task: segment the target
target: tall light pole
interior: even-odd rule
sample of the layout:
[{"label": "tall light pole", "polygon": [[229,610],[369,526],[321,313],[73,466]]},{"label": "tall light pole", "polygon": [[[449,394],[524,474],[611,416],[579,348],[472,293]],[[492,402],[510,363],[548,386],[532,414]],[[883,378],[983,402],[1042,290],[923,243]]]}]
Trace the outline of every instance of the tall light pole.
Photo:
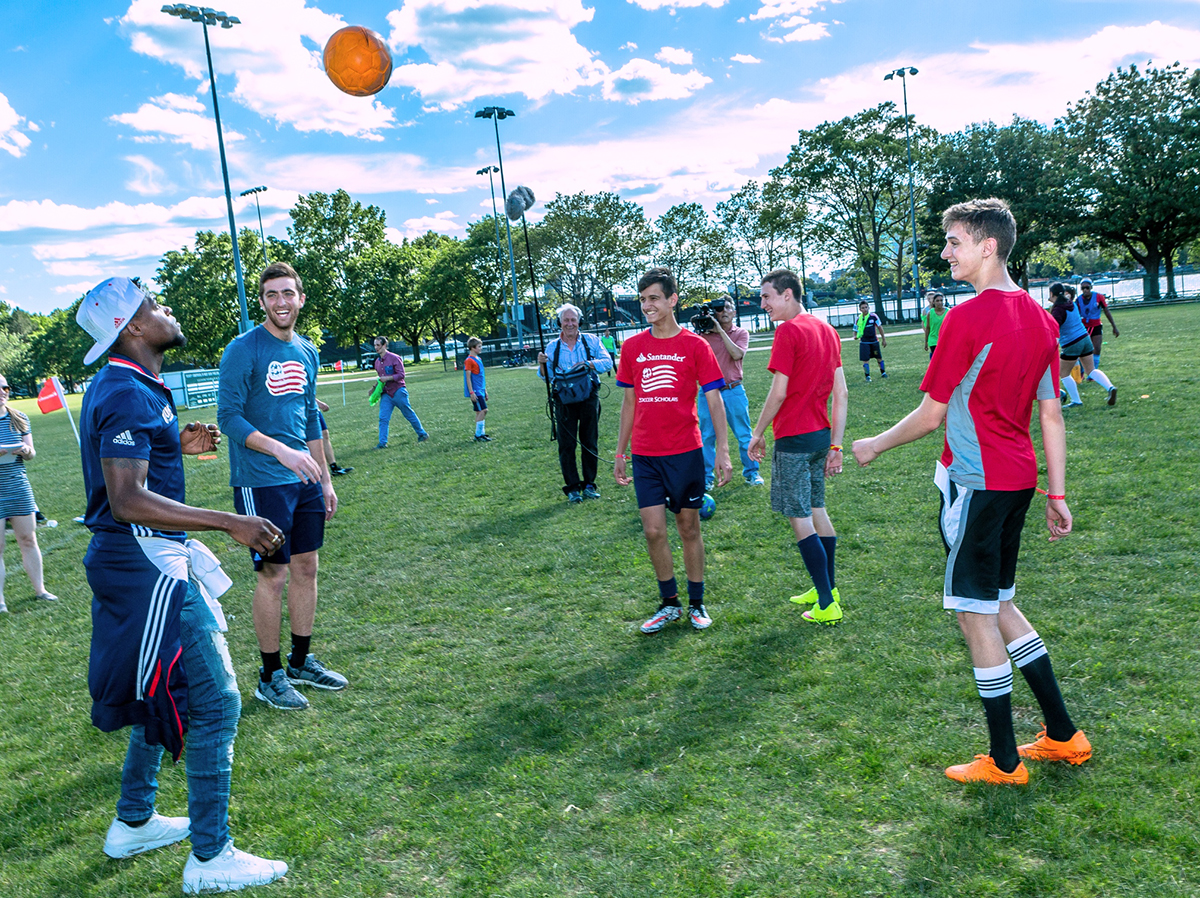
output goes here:
[{"label": "tall light pole", "polygon": [[[884,75],[884,80],[892,80],[896,75],[902,80],[908,166],[912,243],[912,261],[914,291],[919,300],[920,294],[919,273],[917,251],[917,236],[915,218],[915,199],[913,181],[912,159],[909,120],[907,104],[906,75],[916,76],[919,70],[914,67],[902,67]],[[902,292],[901,285],[897,284],[898,302],[898,314],[902,314]]]},{"label": "tall light pole", "polygon": [[254,195],[260,228],[260,235],[264,265],[269,266],[270,263],[267,254],[265,236],[261,214],[261,209],[259,203],[258,194],[267,190],[267,186],[258,186],[241,192],[238,196],[243,197],[250,195]]},{"label": "tall light pole", "polygon": [[226,30],[241,22],[236,16],[230,16],[221,11],[182,4],[164,5],[160,12],[183,19],[198,22],[202,25],[218,139],[218,144],[226,198],[241,318],[239,330],[243,334],[251,328],[248,312],[244,282],[235,221],[219,112],[215,74],[212,61],[207,27],[219,23]]},{"label": "tall light pole", "polygon": [[[508,117],[515,116],[515,112],[498,106],[490,106],[475,112],[475,118],[492,119],[494,123],[500,176],[502,184],[502,195],[508,196],[505,184],[501,148],[498,127],[498,121]],[[512,281],[513,307],[513,317],[516,323],[517,335],[519,341],[523,340],[523,328],[518,312],[520,305],[517,292],[515,265],[510,225],[506,214],[505,221]]]},{"label": "tall light pole", "polygon": [[492,174],[501,170],[498,166],[490,165],[476,171],[477,175],[488,174],[491,192],[496,235],[497,259],[501,280],[501,295],[505,292],[504,287],[505,275],[503,267],[503,251],[500,236],[499,221]]}]

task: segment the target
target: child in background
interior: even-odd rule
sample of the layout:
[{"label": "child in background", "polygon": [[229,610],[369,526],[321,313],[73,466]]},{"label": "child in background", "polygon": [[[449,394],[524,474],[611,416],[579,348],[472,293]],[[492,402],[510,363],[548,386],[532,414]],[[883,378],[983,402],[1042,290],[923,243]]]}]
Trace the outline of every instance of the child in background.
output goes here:
[{"label": "child in background", "polygon": [[485,442],[492,440],[485,432],[485,420],[487,409],[486,379],[479,352],[482,346],[480,338],[472,336],[467,340],[468,356],[464,363],[464,395],[470,399],[475,413],[475,428],[474,441]]}]

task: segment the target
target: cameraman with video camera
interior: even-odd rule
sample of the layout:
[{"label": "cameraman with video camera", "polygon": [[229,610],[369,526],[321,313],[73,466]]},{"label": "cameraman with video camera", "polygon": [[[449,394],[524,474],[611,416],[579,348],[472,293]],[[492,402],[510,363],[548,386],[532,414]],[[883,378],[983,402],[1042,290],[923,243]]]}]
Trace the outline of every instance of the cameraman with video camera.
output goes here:
[{"label": "cameraman with video camera", "polygon": [[[691,320],[693,330],[708,342],[721,369],[725,383],[720,392],[725,409],[727,420],[737,439],[743,466],[743,478],[748,485],[761,486],[764,482],[759,472],[759,463],[750,457],[748,450],[752,435],[747,396],[742,385],[743,376],[742,361],[749,344],[749,331],[735,325],[735,311],[733,299],[726,294],[715,300],[702,304]],[[716,432],[706,404],[702,397],[698,405],[705,469],[705,489],[713,489],[713,473],[716,455]]]},{"label": "cameraman with video camera", "polygon": [[[582,311],[568,302],[558,309],[560,336],[548,344],[545,351],[538,354],[538,374],[543,380],[549,377],[553,389],[560,462],[564,484],[563,491],[570,503],[580,503],[585,498],[601,498],[595,482],[598,468],[599,374],[613,369],[612,357],[595,335],[580,333],[579,327]],[[576,462],[576,443],[582,443],[582,480]]]}]

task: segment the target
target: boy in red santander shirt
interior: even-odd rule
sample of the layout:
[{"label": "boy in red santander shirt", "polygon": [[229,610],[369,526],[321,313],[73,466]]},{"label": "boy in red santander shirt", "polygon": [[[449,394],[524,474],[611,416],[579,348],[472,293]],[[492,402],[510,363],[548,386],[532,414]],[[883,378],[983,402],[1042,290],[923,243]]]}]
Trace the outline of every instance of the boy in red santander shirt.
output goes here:
[{"label": "boy in red santander shirt", "polygon": [[[674,315],[678,300],[676,282],[668,268],[652,268],[637,282],[642,311],[651,327],[623,343],[616,384],[626,390],[621,409],[614,477],[621,486],[633,482],[649,553],[660,589],[661,608],[641,626],[642,633],[654,633],[683,616],[667,533],[666,510],[673,511],[683,547],[689,602],[688,618],[694,629],[705,629],[712,623],[704,604],[704,553],[699,514],[704,495],[705,471],[696,401],[698,389],[703,389],[717,436],[715,470],[718,487],[728,482],[732,472],[724,407],[718,392],[725,382],[709,344],[699,336],[681,328]],[[629,449],[632,444],[632,478],[629,472]]]},{"label": "boy in red santander shirt", "polygon": [[[936,430],[945,421],[945,446],[934,475],[942,500],[939,524],[948,556],[944,585],[944,608],[955,611],[970,652],[990,736],[990,751],[971,762],[946,768],[946,775],[955,781],[1006,784],[1027,784],[1029,774],[1021,759],[1083,763],[1091,757],[1091,745],[1069,716],[1042,639],[1014,603],[1016,567],[1022,527],[1038,481],[1038,465],[1030,435],[1030,406],[1037,402],[1049,489],[1045,515],[1052,542],[1070,533],[1073,519],[1065,501],[1065,430],[1058,393],[1057,326],[1053,318],[1012,281],[1005,264],[1017,237],[1015,220],[1003,199],[980,199],[953,205],[942,215],[947,244],[940,256],[950,262],[952,278],[972,284],[978,295],[948,311],[939,335],[938,346],[920,388],[926,394],[920,406],[885,433],[853,443],[857,463],[866,466],[886,450],[914,441]],[[1011,715],[1012,663],[1020,669],[1044,714],[1045,728],[1034,743],[1017,747]]]}]

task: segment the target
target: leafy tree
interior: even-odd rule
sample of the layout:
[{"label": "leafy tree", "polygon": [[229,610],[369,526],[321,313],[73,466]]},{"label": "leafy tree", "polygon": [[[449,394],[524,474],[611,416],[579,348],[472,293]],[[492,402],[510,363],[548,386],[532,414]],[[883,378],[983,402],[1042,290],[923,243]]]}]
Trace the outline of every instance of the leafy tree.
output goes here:
[{"label": "leafy tree", "polygon": [[342,333],[349,334],[355,345],[363,344],[371,335],[399,336],[414,349],[414,362],[419,361],[419,345],[426,331],[425,322],[421,309],[422,299],[420,291],[422,252],[406,239],[400,246],[385,240],[363,251],[348,263],[346,292],[355,296],[358,306],[356,317],[358,329],[352,332],[343,326]]},{"label": "leafy tree", "polygon": [[354,260],[386,241],[384,212],[377,206],[364,206],[340,189],[331,194],[316,192],[300,197],[290,212],[292,223],[288,231],[294,254],[294,266],[304,282],[307,300],[301,321],[311,318],[325,327],[340,344],[357,344],[362,333],[369,328],[361,296],[349,288],[348,269]]},{"label": "leafy tree", "polygon": [[1007,200],[1017,221],[1018,239],[1008,259],[1009,274],[1027,289],[1030,263],[1035,259],[1042,260],[1039,250],[1048,244],[1061,243],[1076,233],[1081,221],[1082,198],[1072,193],[1061,148],[1061,135],[1038,123],[1015,116],[1010,124],[1002,127],[990,122],[972,125],[961,131],[943,136],[932,150],[930,161],[930,180],[922,229],[928,237],[924,266],[932,270],[949,270],[939,255],[942,245],[941,214],[948,206],[973,198],[996,197]]},{"label": "leafy tree", "polygon": [[790,252],[794,225],[794,208],[788,204],[788,189],[780,180],[772,179],[764,186],[752,180],[731,195],[730,199],[716,205],[716,214],[733,249],[732,260],[739,268],[743,263],[755,272],[759,281],[772,270],[779,267]]},{"label": "leafy tree", "polygon": [[1159,69],[1120,68],[1070,108],[1060,124],[1067,138],[1067,158],[1071,161],[1073,177],[1090,199],[1088,230],[1092,235],[1121,243],[1146,270],[1145,293],[1148,299],[1159,297],[1159,270],[1165,263],[1169,294],[1174,292],[1174,258],[1177,251],[1200,234],[1200,122],[1200,70],[1191,73],[1178,63]]},{"label": "leafy tree", "polygon": [[[188,346],[170,352],[171,361],[181,361],[201,367],[216,367],[226,346],[239,332],[240,310],[233,264],[232,243],[227,233],[208,230],[196,232],[194,246],[168,251],[162,258],[155,275],[160,291],[160,301],[171,308],[188,340]],[[263,312],[257,300],[258,280],[255,274],[246,282],[247,306],[252,324],[263,321]],[[244,256],[252,258],[261,251],[258,233],[244,228],[239,234],[239,248]]]},{"label": "leafy tree", "polygon": [[[459,285],[463,292],[460,298],[464,305],[460,325],[466,330],[474,329],[486,334],[496,333],[500,329],[503,316],[512,295],[507,281],[511,278],[507,249],[498,254],[495,237],[497,220],[490,215],[468,226],[466,236],[447,262],[460,265],[467,280]],[[522,266],[518,260],[517,267],[518,295],[523,295],[528,287],[527,265]],[[514,233],[514,251],[518,251],[517,236]],[[447,274],[443,265],[439,278]],[[538,234],[535,226],[533,234]]]},{"label": "leafy tree", "polygon": [[704,208],[698,202],[674,205],[658,218],[654,228],[656,263],[670,267],[676,279],[681,297],[702,301],[708,298],[710,269],[715,274],[719,265],[713,264],[719,247],[719,230],[714,237],[714,229]]},{"label": "leafy tree", "polygon": [[[908,171],[904,117],[896,114],[895,104],[887,102],[835,122],[827,122],[810,131],[801,131],[780,175],[810,186],[818,210],[812,232],[828,252],[853,258],[867,275],[877,312],[884,315],[881,300],[881,271],[889,262],[889,246],[894,253],[903,245],[908,209]],[[936,135],[930,128],[917,126],[914,135],[914,179],[920,171],[923,145],[931,144]]]},{"label": "leafy tree", "polygon": [[559,194],[547,204],[545,218],[531,231],[536,237],[540,277],[555,285],[561,299],[568,299],[578,304],[598,285],[603,289],[629,278],[637,272],[651,248],[653,237],[641,204],[621,200],[617,194],[607,193],[591,194],[582,193],[566,196]]},{"label": "leafy tree", "polygon": [[57,375],[67,390],[73,392],[78,385],[95,371],[88,371],[83,362],[84,357],[95,341],[76,323],[75,318],[82,300],[82,296],[68,308],[56,310],[40,319],[38,329],[32,334],[29,346],[28,360],[38,379]]}]

